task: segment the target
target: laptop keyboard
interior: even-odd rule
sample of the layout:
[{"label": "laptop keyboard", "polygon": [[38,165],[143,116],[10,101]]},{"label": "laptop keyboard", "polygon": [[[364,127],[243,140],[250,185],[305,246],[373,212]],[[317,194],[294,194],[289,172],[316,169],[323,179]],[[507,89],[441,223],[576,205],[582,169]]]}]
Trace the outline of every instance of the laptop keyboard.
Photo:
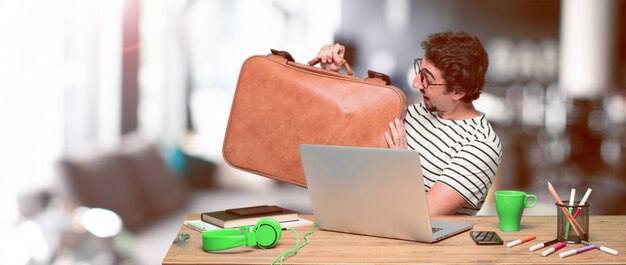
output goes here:
[{"label": "laptop keyboard", "polygon": [[433,227],[432,229],[432,233],[438,232],[439,231],[444,229],[442,228],[437,228]]}]

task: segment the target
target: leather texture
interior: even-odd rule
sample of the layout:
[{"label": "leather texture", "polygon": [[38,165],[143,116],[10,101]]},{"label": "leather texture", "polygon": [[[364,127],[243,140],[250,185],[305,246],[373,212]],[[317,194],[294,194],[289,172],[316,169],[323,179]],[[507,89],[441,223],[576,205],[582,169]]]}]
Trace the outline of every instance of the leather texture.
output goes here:
[{"label": "leather texture", "polygon": [[313,144],[388,148],[383,134],[388,130],[389,122],[397,118],[402,120],[406,109],[406,97],[402,91],[390,85],[380,76],[372,75],[365,80],[343,74],[290,61],[286,57],[274,54],[264,56],[258,55],[248,58],[242,65],[232,105],[222,150],[225,161],[233,167],[260,175],[306,187],[306,183],[298,149],[298,144]]}]

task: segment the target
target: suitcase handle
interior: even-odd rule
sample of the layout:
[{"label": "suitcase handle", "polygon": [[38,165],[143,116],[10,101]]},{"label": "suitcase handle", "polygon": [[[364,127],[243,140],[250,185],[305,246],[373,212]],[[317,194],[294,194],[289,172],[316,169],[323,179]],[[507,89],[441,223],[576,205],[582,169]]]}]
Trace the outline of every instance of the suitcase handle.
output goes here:
[{"label": "suitcase handle", "polygon": [[[289,52],[280,50],[270,49],[270,50],[272,54],[280,56],[284,58],[289,62],[295,62],[294,58],[292,56]],[[321,61],[321,59],[316,57],[308,62],[309,67],[310,66],[314,66],[315,65]],[[347,74],[351,76],[353,75],[353,72],[351,68],[347,62],[343,63],[347,71]]]},{"label": "suitcase handle", "polygon": [[[309,67],[310,66],[313,66],[319,63],[321,60],[320,58],[316,57],[308,62]],[[351,68],[347,62],[348,61],[346,61],[343,66],[345,67],[348,75],[352,76],[353,74],[353,72]]]}]

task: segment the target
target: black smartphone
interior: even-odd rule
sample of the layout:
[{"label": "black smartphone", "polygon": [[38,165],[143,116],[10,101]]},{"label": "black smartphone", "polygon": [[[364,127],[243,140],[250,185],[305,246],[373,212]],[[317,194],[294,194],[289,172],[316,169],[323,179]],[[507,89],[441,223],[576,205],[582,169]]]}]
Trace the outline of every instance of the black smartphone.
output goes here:
[{"label": "black smartphone", "polygon": [[498,236],[496,232],[490,231],[470,231],[470,236],[474,241],[477,245],[502,245],[503,243],[502,239]]}]

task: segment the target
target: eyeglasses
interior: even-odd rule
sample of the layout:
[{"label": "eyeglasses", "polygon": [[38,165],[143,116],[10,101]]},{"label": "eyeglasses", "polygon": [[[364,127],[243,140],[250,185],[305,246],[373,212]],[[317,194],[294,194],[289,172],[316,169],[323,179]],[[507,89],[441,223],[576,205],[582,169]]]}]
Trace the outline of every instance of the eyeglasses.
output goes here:
[{"label": "eyeglasses", "polygon": [[416,75],[419,75],[420,77],[420,81],[422,85],[425,89],[429,87],[430,86],[442,86],[447,84],[439,83],[429,83],[428,79],[426,78],[424,73],[422,71],[421,67],[422,59],[424,58],[417,58],[415,59],[414,60],[414,68]]}]

